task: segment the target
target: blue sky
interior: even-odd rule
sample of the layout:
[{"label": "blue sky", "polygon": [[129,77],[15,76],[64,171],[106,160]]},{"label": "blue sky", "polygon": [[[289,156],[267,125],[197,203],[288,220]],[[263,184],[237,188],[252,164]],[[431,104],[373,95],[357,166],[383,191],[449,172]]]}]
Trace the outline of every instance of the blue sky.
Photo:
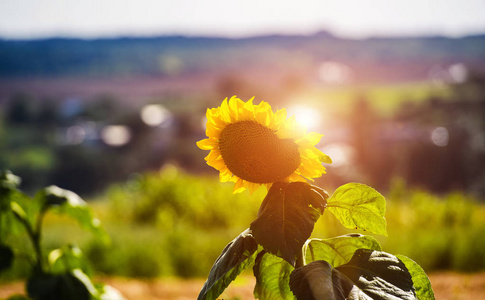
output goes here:
[{"label": "blue sky", "polygon": [[278,0],[249,0],[241,1],[219,0],[18,0],[0,0],[0,37],[9,38],[31,38],[55,36],[59,35],[91,38],[124,35],[157,35],[166,34],[209,35],[237,37],[275,33],[283,34],[288,33],[309,34],[322,30],[328,30],[341,36],[360,38],[371,36],[436,34],[450,36],[461,36],[469,34],[485,33],[485,0],[409,0],[405,1],[385,0],[300,0],[291,2]]}]

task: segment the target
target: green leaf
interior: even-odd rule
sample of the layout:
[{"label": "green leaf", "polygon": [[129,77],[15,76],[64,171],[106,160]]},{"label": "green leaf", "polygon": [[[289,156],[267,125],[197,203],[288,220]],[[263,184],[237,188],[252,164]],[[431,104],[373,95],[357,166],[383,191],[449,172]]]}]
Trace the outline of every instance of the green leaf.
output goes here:
[{"label": "green leaf", "polygon": [[15,193],[18,193],[17,187],[19,186],[21,181],[20,177],[13,175],[10,171],[6,170],[0,170],[0,218],[4,217],[2,213],[11,211],[11,203],[13,200]]},{"label": "green leaf", "polygon": [[327,208],[346,228],[351,228],[360,229],[387,236],[386,223],[385,217],[386,203],[385,198],[378,192],[372,188],[363,184],[355,183],[349,183],[339,187],[328,201]]},{"label": "green leaf", "polygon": [[97,297],[98,293],[88,276],[78,269],[71,272],[57,275],[50,275],[44,274],[29,278],[26,284],[26,288],[28,296],[36,300],[62,300],[66,299],[75,300],[89,300],[93,297]]},{"label": "green leaf", "polygon": [[296,257],[301,253],[301,248],[313,230],[314,224],[325,209],[326,199],[327,194],[320,189],[305,183],[299,182],[287,183],[277,182],[272,185],[259,210],[257,219],[251,223],[250,227],[257,242],[267,251],[284,259],[294,266],[296,261]]},{"label": "green leaf", "polygon": [[310,262],[318,260],[324,260],[330,263],[333,267],[337,267],[346,263],[349,262],[356,250],[361,249],[365,249],[381,251],[382,250],[380,245],[376,239],[370,236],[366,236],[359,234],[351,234],[328,239],[314,239],[308,240],[304,247],[305,257],[307,262]]},{"label": "green leaf", "polygon": [[208,299],[209,300],[216,299],[238,275],[254,261],[258,247],[256,242],[249,229],[248,229],[243,232],[226,246],[214,264],[206,281],[198,297],[198,300]]},{"label": "green leaf", "polygon": [[[8,196],[8,209],[4,209],[3,213],[0,211],[0,217],[5,219],[5,223],[10,223],[8,228],[9,234],[7,232],[6,236],[10,235],[14,235],[21,232],[27,228],[24,226],[30,226],[30,228],[33,228],[33,224],[35,224],[41,206],[39,201],[35,201],[30,197],[24,194],[18,190],[12,190]],[[4,236],[5,233],[2,227],[0,230],[0,235]],[[16,221],[12,222],[13,218]],[[0,222],[3,227],[3,222]]]},{"label": "green leaf", "polygon": [[92,270],[88,262],[79,248],[70,244],[69,246],[65,246],[59,249],[56,249],[50,252],[48,256],[48,260],[50,268],[50,272],[54,274],[61,274],[70,272],[76,269],[80,269],[81,270],[88,275],[92,275]]},{"label": "green leaf", "polygon": [[14,258],[14,254],[12,250],[9,246],[2,244],[0,244],[0,272],[4,270],[9,269],[12,264]]},{"label": "green leaf", "polygon": [[10,207],[15,216],[19,219],[28,221],[27,215],[24,209],[16,202],[11,202],[10,205]]},{"label": "green leaf", "polygon": [[289,282],[290,274],[295,268],[281,258],[266,252],[267,251],[262,251],[257,256],[253,270],[256,280],[256,284],[254,290],[254,295],[256,299],[267,300],[291,300],[295,298],[289,287]]},{"label": "green leaf", "polygon": [[433,300],[435,299],[433,290],[432,289],[430,281],[428,277],[422,268],[416,262],[409,258],[403,255],[396,255],[397,258],[401,260],[409,271],[412,277],[413,284],[416,292],[417,298],[420,300]]},{"label": "green leaf", "polygon": [[44,201],[46,209],[50,208],[55,212],[62,214],[65,214],[76,220],[83,228],[89,230],[98,236],[101,240],[105,242],[108,240],[108,236],[101,226],[99,219],[95,218],[91,210],[85,201],[81,199],[78,195],[70,191],[62,189],[56,186],[49,186],[40,192],[39,197]]},{"label": "green leaf", "polygon": [[378,300],[394,300],[398,299],[409,300],[417,300],[410,274],[404,264],[393,255],[383,252],[364,249],[359,249],[355,253],[350,262],[333,269],[327,261],[315,261],[303,267],[294,270],[290,277],[290,287],[299,300],[323,299],[336,300],[342,300],[346,299],[353,300],[371,299]]},{"label": "green leaf", "polygon": [[[9,237],[22,233],[25,229],[23,225],[17,218],[14,214],[11,208],[12,203],[9,203],[9,207],[8,211],[0,211],[0,242],[5,240]],[[20,214],[23,210],[20,206],[21,209]],[[16,203],[15,206],[19,206]],[[23,215],[25,216],[25,210]]]}]

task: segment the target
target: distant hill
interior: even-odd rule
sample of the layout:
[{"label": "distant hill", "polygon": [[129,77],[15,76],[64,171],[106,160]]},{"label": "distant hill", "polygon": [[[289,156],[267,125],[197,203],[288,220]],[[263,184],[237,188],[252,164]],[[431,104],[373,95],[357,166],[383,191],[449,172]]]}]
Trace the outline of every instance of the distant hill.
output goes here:
[{"label": "distant hill", "polygon": [[223,38],[171,36],[144,38],[121,38],[85,40],[81,39],[59,38],[36,40],[0,40],[0,78],[71,76],[75,77],[96,76],[105,77],[143,75],[154,75],[159,76],[197,72],[205,72],[256,67],[291,72],[296,70],[305,72],[325,61],[335,61],[352,66],[357,81],[376,81],[389,80],[396,81],[422,79],[433,65],[462,63],[481,72],[485,70],[485,35],[481,35],[458,38],[431,37],[389,38],[373,38],[358,40],[337,38],[326,32],[322,32],[309,36],[294,36],[275,35],[236,39]]}]

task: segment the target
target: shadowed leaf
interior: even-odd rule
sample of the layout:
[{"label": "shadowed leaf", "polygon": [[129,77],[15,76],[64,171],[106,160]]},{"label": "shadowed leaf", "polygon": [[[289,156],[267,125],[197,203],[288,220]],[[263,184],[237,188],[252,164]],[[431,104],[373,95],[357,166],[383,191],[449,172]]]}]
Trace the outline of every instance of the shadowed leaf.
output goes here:
[{"label": "shadowed leaf", "polygon": [[358,249],[348,263],[335,268],[325,261],[315,261],[303,267],[296,269],[290,276],[290,287],[299,300],[325,299],[332,300],[342,300],[346,299],[353,300],[371,299],[376,300],[394,300],[398,299],[409,300],[417,300],[410,274],[404,264],[393,255],[383,252],[364,249]]},{"label": "shadowed leaf", "polygon": [[348,262],[349,262],[356,250],[361,249],[367,249],[380,251],[382,250],[380,245],[376,239],[370,236],[366,236],[359,234],[350,234],[342,236],[328,239],[312,239],[307,241],[305,249],[305,257],[307,262],[310,262],[318,260],[324,260],[330,263],[333,267],[337,267]]},{"label": "shadowed leaf", "polygon": [[289,287],[289,278],[291,273],[294,269],[290,264],[281,258],[266,252],[267,251],[262,251],[257,256],[253,270],[256,280],[256,284],[254,290],[254,295],[256,299],[273,300],[291,300],[295,298]]},{"label": "shadowed leaf", "polygon": [[284,259],[294,266],[297,254],[299,254],[303,245],[313,230],[314,224],[325,209],[327,193],[322,190],[305,183],[300,182],[286,183],[279,182],[273,184],[262,204],[258,213],[257,219],[253,221],[250,227],[257,242],[267,251]]},{"label": "shadowed leaf", "polygon": [[357,228],[374,233],[387,236],[386,223],[385,217],[386,203],[385,198],[378,192],[374,189],[363,184],[355,183],[349,183],[339,187],[330,198],[328,201],[327,209],[347,228]]},{"label": "shadowed leaf", "polygon": [[209,276],[202,289],[198,297],[198,300],[208,299],[209,300],[216,299],[239,274],[254,261],[258,246],[249,229],[247,229],[226,246],[219,257],[214,264],[210,272]]}]

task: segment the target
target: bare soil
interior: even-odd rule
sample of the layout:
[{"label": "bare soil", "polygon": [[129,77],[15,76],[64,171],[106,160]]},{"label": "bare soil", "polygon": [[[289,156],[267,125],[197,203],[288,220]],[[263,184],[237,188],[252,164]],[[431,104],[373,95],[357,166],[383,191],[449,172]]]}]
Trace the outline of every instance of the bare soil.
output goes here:
[{"label": "bare soil", "polygon": [[[105,278],[97,278],[96,282],[103,282],[116,288],[124,295],[127,300],[137,299],[152,300],[189,300],[196,299],[199,292],[205,281],[201,279],[180,280],[182,279],[162,279],[146,280],[122,278],[110,277]],[[449,272],[430,273],[429,275],[435,294],[436,300],[470,300],[485,299],[485,272],[468,274]],[[254,278],[244,276],[235,280],[219,299],[254,299],[252,292],[254,284]],[[24,291],[24,286],[22,282],[11,282],[13,283],[0,284],[0,299],[6,298],[14,294],[22,294]]]}]

